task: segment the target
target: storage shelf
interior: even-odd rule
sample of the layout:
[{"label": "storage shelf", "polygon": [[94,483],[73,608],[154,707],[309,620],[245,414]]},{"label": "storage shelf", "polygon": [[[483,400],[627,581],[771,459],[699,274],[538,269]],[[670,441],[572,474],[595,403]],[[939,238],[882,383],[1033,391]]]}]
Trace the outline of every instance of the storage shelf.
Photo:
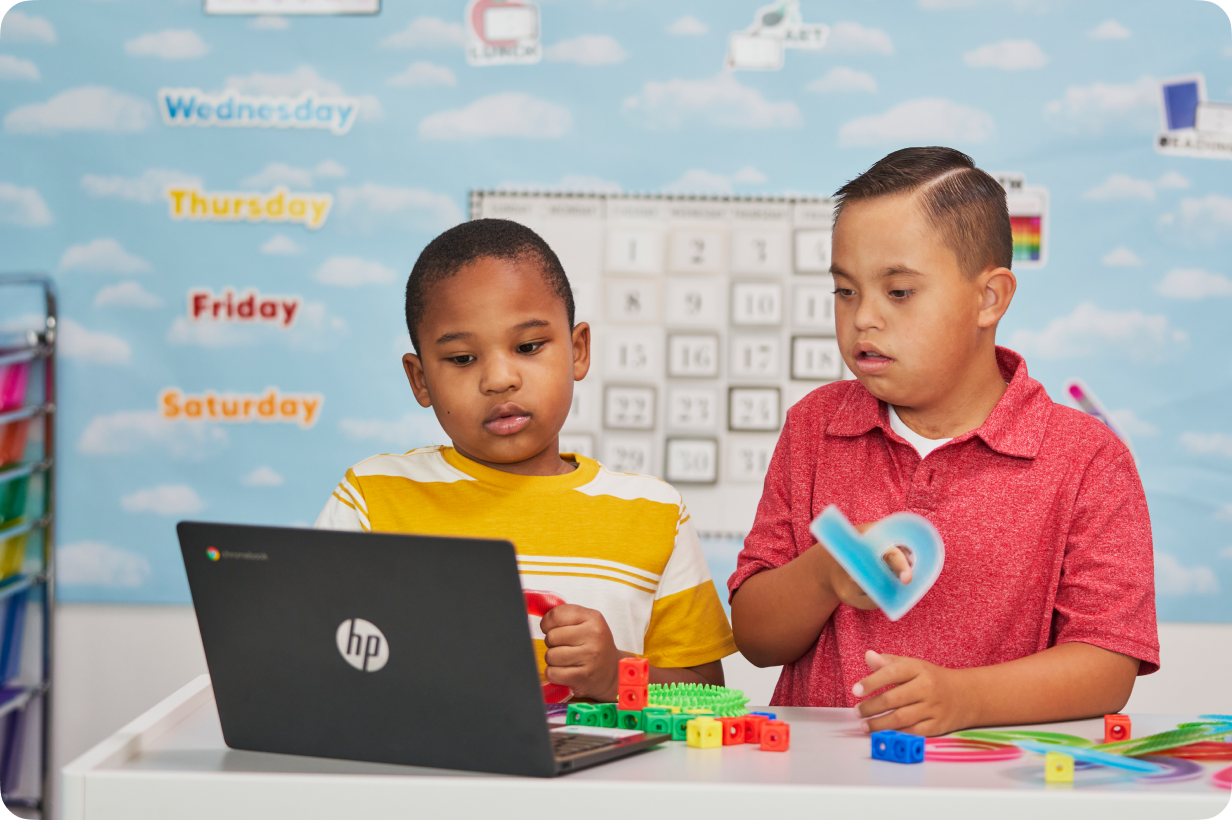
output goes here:
[{"label": "storage shelf", "polygon": [[55,413],[55,405],[50,403],[28,406],[6,413],[0,414],[0,424],[4,424],[15,421],[32,418],[44,415],[49,415]]},{"label": "storage shelf", "polygon": [[48,577],[43,573],[36,574],[18,574],[0,581],[0,602],[26,589],[46,583]]},{"label": "storage shelf", "polygon": [[49,687],[45,683],[32,686],[5,686],[0,689],[0,719],[12,712],[22,709],[34,698],[45,693]]},{"label": "storage shelf", "polygon": [[21,463],[11,467],[0,469],[0,484],[4,483],[37,473],[42,473],[52,468],[53,461],[50,457],[38,462]]},{"label": "storage shelf", "polygon": [[33,531],[48,526],[52,520],[52,516],[47,515],[35,520],[4,528],[0,528],[0,540],[4,540]]},{"label": "storage shelf", "polygon": [[40,344],[5,354],[0,356],[0,366],[4,366],[49,357],[52,351],[49,346]]}]

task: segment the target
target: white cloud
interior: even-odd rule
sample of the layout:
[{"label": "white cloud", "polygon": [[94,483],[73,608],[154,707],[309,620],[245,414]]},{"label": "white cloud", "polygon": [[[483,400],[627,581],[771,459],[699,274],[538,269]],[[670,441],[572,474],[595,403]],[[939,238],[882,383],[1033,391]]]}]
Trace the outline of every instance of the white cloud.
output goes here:
[{"label": "white cloud", "polygon": [[43,227],[51,224],[54,220],[46,203],[36,189],[23,187],[0,181],[0,223],[9,224],[24,227]]},{"label": "white cloud", "polygon": [[406,449],[435,444],[449,444],[450,440],[438,423],[434,413],[430,409],[406,414],[400,419],[392,421],[369,419],[342,419],[339,424],[340,431],[348,438],[356,440],[373,440]]},{"label": "white cloud", "polygon": [[1159,178],[1156,182],[1156,186],[1163,189],[1182,189],[1189,188],[1191,184],[1190,180],[1178,172],[1174,171],[1168,171]]},{"label": "white cloud", "polygon": [[131,56],[152,56],[167,60],[197,59],[209,53],[210,48],[195,31],[188,29],[170,29],[154,33],[148,33],[127,41],[124,46],[125,52]]},{"label": "white cloud", "polygon": [[620,193],[623,189],[620,183],[598,177],[578,174],[565,175],[558,183],[522,183],[506,181],[497,185],[495,189],[506,191],[562,191],[588,193]]},{"label": "white cloud", "polygon": [[839,129],[839,144],[851,146],[875,145],[888,143],[905,144],[929,144],[980,143],[989,138],[995,129],[992,117],[983,111],[941,98],[923,98],[899,104],[883,114],[863,117],[847,122]]},{"label": "white cloud", "polygon": [[544,49],[544,55],[547,60],[555,62],[569,62],[587,66],[616,64],[625,60],[628,55],[616,40],[608,35],[582,35],[577,37],[561,41]]},{"label": "white cloud", "polygon": [[1155,584],[1157,592],[1166,595],[1218,594],[1220,587],[1212,568],[1201,565],[1186,567],[1171,553],[1156,551],[1155,556]]},{"label": "white cloud", "polygon": [[752,166],[745,166],[737,171],[732,177],[733,181],[738,183],[753,184],[761,184],[767,181],[766,175]]},{"label": "white cloud", "polygon": [[1180,437],[1180,441],[1187,451],[1194,454],[1216,454],[1232,458],[1232,435],[1221,433],[1211,433],[1183,432]]},{"label": "white cloud", "polygon": [[246,346],[271,342],[284,343],[293,348],[322,349],[329,347],[335,335],[346,330],[346,322],[339,317],[330,315],[322,303],[302,303],[297,313],[295,324],[286,329],[264,323],[256,326],[222,322],[193,321],[184,316],[175,317],[164,339],[170,344],[215,349]]},{"label": "white cloud", "polygon": [[1224,548],[1219,552],[1220,556],[1227,559],[1232,559],[1232,545]]},{"label": "white cloud", "polygon": [[1155,200],[1155,188],[1153,182],[1133,178],[1125,174],[1115,173],[1108,177],[1104,182],[1086,191],[1083,195],[1086,199],[1103,201],[1112,200]]},{"label": "white cloud", "polygon": [[72,245],[62,254],[58,268],[63,271],[78,270],[93,272],[109,272],[130,274],[151,272],[153,269],[149,262],[125,250],[116,239],[102,238],[83,244]]},{"label": "white cloud", "polygon": [[59,325],[59,335],[57,341],[57,352],[66,359],[74,359],[93,364],[128,364],[131,358],[131,348],[127,342],[115,335],[91,331],[71,319],[61,318]]},{"label": "white cloud", "polygon": [[792,101],[772,102],[765,99],[757,89],[743,85],[730,73],[722,73],[711,78],[700,80],[671,79],[665,82],[650,81],[645,83],[640,94],[626,99],[623,105],[625,111],[641,115],[651,128],[677,128],[692,119],[710,125],[748,129],[763,129],[797,127],[803,123],[799,107]]},{"label": "white cloud", "polygon": [[136,553],[116,548],[102,542],[85,541],[62,545],[56,547],[56,583],[67,585],[85,585],[127,589],[141,587],[151,577],[152,571],[149,561]]},{"label": "white cloud", "polygon": [[701,169],[687,170],[680,178],[662,187],[665,193],[682,194],[710,194],[723,195],[732,193],[732,180],[726,176],[709,172]]},{"label": "white cloud", "polygon": [[10,132],[28,134],[48,134],[69,131],[97,131],[117,133],[131,133],[145,130],[154,120],[154,110],[150,103],[143,99],[102,86],[84,86],[65,90],[44,103],[33,103],[14,108],[4,117],[4,128]]},{"label": "white cloud", "polygon": [[823,50],[833,53],[872,53],[892,56],[895,50],[891,38],[882,30],[863,26],[853,22],[839,22],[832,26]]},{"label": "white cloud", "polygon": [[392,86],[415,87],[432,87],[436,86],[453,87],[457,86],[457,79],[453,71],[447,67],[424,61],[418,61],[411,64],[406,70],[388,79],[386,83]]},{"label": "white cloud", "polygon": [[124,411],[94,417],[87,426],[77,444],[78,451],[86,455],[111,456],[140,452],[152,448],[164,449],[174,457],[188,459],[202,459],[228,443],[228,437],[224,430],[213,424],[197,422],[174,422],[166,420],[156,410],[144,411]]},{"label": "white cloud", "polygon": [[1120,246],[1105,254],[1101,259],[1102,265],[1113,267],[1128,267],[1142,265],[1142,260],[1138,255],[1126,247]]},{"label": "white cloud", "polygon": [[553,139],[563,137],[572,130],[573,118],[569,108],[519,92],[507,92],[481,98],[462,108],[435,113],[424,118],[419,124],[419,134],[426,139],[443,140],[469,140],[488,137],[516,137],[536,139]]},{"label": "white cloud", "polygon": [[[258,72],[248,75],[234,75],[227,78],[225,87],[247,94],[257,96],[296,96],[310,92],[319,96],[334,97],[355,96],[347,94],[339,84],[322,78],[310,65],[302,65],[293,71],[283,74],[266,74]],[[359,120],[376,121],[383,119],[383,109],[378,99],[372,94],[357,96],[360,103]]]},{"label": "white cloud", "polygon": [[709,27],[697,18],[690,15],[686,15],[676,20],[666,29],[667,33],[678,36],[700,36],[708,33]]},{"label": "white cloud", "polygon": [[451,197],[422,189],[392,187],[373,183],[366,183],[359,186],[338,188],[337,200],[340,213],[348,218],[360,221],[368,228],[378,222],[387,221],[413,228],[440,230],[463,222],[463,214]]},{"label": "white cloud", "polygon": [[1158,126],[1159,89],[1157,81],[1149,77],[1142,77],[1136,82],[1120,84],[1098,82],[1088,86],[1070,86],[1061,99],[1050,102],[1044,108],[1045,119],[1066,131],[1077,134],[1098,134],[1111,127],[1126,127],[1138,130],[1150,131]]},{"label": "white cloud", "polygon": [[274,255],[294,255],[302,252],[302,248],[291,239],[285,235],[281,234],[276,234],[260,246],[260,252],[265,254]]},{"label": "white cloud", "polygon": [[282,485],[285,480],[283,476],[270,467],[266,466],[260,466],[240,479],[245,486],[254,487],[273,487]]},{"label": "white cloud", "polygon": [[287,18],[277,15],[257,15],[249,24],[249,28],[257,30],[279,31],[287,29],[290,24]]},{"label": "white cloud", "polygon": [[114,197],[122,200],[138,202],[145,204],[161,203],[165,201],[165,190],[170,187],[188,187],[203,189],[204,184],[201,178],[178,170],[150,168],[139,177],[107,176],[87,174],[82,177],[81,185],[90,195],[98,197]]},{"label": "white cloud", "polygon": [[[1232,503],[1229,503],[1220,508],[1215,514],[1215,519],[1232,521]],[[1232,554],[1228,554],[1226,557],[1232,557]],[[1228,549],[1224,552],[1228,553]]]},{"label": "white cloud", "polygon": [[317,165],[313,170],[313,174],[318,177],[327,178],[341,178],[347,176],[347,169],[339,163],[333,160],[324,160]]},{"label": "white cloud", "polygon": [[1216,194],[1209,194],[1201,199],[1183,198],[1179,207],[1179,214],[1165,214],[1159,219],[1162,225],[1176,228],[1180,232],[1181,238],[1188,242],[1214,243],[1232,234],[1232,197],[1223,196]]},{"label": "white cloud", "polygon": [[1071,314],[1055,318],[1041,331],[1019,330],[1011,337],[1010,346],[1019,351],[1049,359],[1080,358],[1102,349],[1121,350],[1136,359],[1159,358],[1169,347],[1185,344],[1188,340],[1187,333],[1171,326],[1165,315],[1146,315],[1139,311],[1118,312],[1105,310],[1089,301],[1077,306]]},{"label": "white cloud", "polygon": [[241,184],[244,188],[266,190],[281,185],[289,188],[310,189],[313,185],[313,173],[310,169],[297,168],[281,162],[272,162],[259,172],[244,179]]},{"label": "white cloud", "polygon": [[1213,273],[1198,269],[1175,269],[1168,272],[1162,281],[1157,284],[1156,291],[1165,297],[1188,300],[1200,300],[1210,297],[1232,297],[1232,280],[1221,274]]},{"label": "white cloud", "polygon": [[1034,41],[1028,40],[1006,40],[981,46],[963,54],[964,61],[969,67],[980,68],[995,68],[1007,71],[1029,70],[1043,68],[1051,60]]},{"label": "white cloud", "polygon": [[315,273],[314,278],[322,284],[346,287],[354,287],[369,284],[382,284],[395,281],[397,277],[396,271],[378,262],[355,257],[332,256],[325,260]]},{"label": "white cloud", "polygon": [[465,34],[460,24],[447,22],[436,17],[419,17],[410,22],[407,28],[380,41],[380,46],[387,48],[448,47],[459,47],[465,45]]},{"label": "white cloud", "polygon": [[125,281],[112,285],[106,286],[99,290],[93,302],[94,307],[128,307],[150,309],[162,307],[164,303],[163,299],[146,291],[137,281]]},{"label": "white cloud", "polygon": [[841,66],[833,68],[823,76],[813,81],[806,86],[806,90],[818,93],[876,93],[878,89],[875,79],[869,73]]},{"label": "white cloud", "polygon": [[180,516],[196,514],[205,508],[205,504],[194,490],[189,485],[161,485],[137,491],[121,498],[121,508],[128,513],[147,512],[165,516]]},{"label": "white cloud", "polygon": [[1131,436],[1150,436],[1155,435],[1159,432],[1156,426],[1140,418],[1130,409],[1109,411],[1113,422],[1119,429]]},{"label": "white cloud", "polygon": [[35,63],[29,60],[20,58],[10,55],[0,54],[0,80],[13,80],[36,81],[40,80],[40,73]]},{"label": "white cloud", "polygon": [[1108,19],[1101,23],[1088,33],[1089,38],[1098,40],[1125,39],[1131,37],[1131,31],[1113,19]]},{"label": "white cloud", "polygon": [[209,349],[215,349],[253,344],[257,341],[257,333],[268,328],[262,328],[225,322],[201,321],[192,321],[184,316],[178,316],[173,321],[165,338],[169,344],[201,347]]},{"label": "white cloud", "polygon": [[57,39],[54,27],[47,19],[26,14],[13,8],[3,15],[2,24],[0,28],[0,40],[6,44],[14,42],[37,42],[50,44],[55,43]]}]

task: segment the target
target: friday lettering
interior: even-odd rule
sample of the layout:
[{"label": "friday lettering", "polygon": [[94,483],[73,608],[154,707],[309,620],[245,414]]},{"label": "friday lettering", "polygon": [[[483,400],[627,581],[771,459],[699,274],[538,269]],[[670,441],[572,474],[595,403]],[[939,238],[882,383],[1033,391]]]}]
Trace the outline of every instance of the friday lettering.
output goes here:
[{"label": "friday lettering", "polygon": [[250,289],[237,296],[235,289],[229,287],[216,295],[210,288],[194,288],[189,290],[187,299],[188,319],[195,321],[217,321],[270,324],[286,329],[293,325],[302,300],[297,296],[261,294],[255,289]]}]

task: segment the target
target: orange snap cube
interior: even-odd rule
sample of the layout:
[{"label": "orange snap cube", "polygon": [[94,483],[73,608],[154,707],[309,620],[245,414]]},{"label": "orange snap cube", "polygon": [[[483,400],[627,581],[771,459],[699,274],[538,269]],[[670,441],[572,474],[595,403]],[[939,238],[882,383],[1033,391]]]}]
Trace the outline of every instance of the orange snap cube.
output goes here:
[{"label": "orange snap cube", "polygon": [[632,657],[620,659],[618,666],[618,686],[649,686],[649,664],[647,659]]},{"label": "orange snap cube", "polygon": [[1112,714],[1104,716],[1105,728],[1104,744],[1119,741],[1131,739],[1131,720],[1129,716],[1121,714]]},{"label": "orange snap cube", "polygon": [[644,709],[648,706],[648,685],[636,685],[626,686],[621,684],[618,688],[618,698],[617,705],[619,710],[628,711],[638,711]]},{"label": "orange snap cube", "polygon": [[761,734],[760,749],[764,751],[788,751],[790,744],[790,728],[788,723],[782,721],[774,720],[764,724]]},{"label": "orange snap cube", "polygon": [[748,714],[743,717],[745,732],[744,743],[751,744],[760,744],[762,728],[770,719],[762,715]]},{"label": "orange snap cube", "polygon": [[723,745],[728,745],[743,744],[745,741],[745,726],[743,717],[721,717],[719,719],[722,724],[723,730]]}]

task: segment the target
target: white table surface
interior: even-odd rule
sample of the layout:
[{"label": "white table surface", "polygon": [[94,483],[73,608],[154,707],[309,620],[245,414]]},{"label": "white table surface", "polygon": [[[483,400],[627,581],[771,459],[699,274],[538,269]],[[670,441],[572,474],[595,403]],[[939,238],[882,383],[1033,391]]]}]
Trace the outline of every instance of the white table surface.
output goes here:
[{"label": "white table surface", "polygon": [[[1061,820],[1068,818],[1210,818],[1227,806],[1230,792],[1213,787],[1210,777],[1229,763],[1205,764],[1200,777],[1181,782],[1149,785],[1103,768],[1078,771],[1074,786],[1043,783],[1043,757],[1027,754],[1016,760],[996,763],[940,762],[907,765],[871,760],[869,741],[849,709],[773,708],[792,728],[790,752],[763,752],[751,745],[702,750],[675,741],[641,754],[555,779],[525,778],[231,750],[224,744],[208,676],[202,676],[63,769],[62,820],[117,820],[293,817],[297,820],[412,817],[491,817],[536,820],[575,815],[588,818],[673,817],[866,817],[943,818],[983,817]],[[1135,737],[1168,729],[1193,716],[1132,715]],[[1102,719],[1029,727],[1093,738],[1103,737]]]}]

